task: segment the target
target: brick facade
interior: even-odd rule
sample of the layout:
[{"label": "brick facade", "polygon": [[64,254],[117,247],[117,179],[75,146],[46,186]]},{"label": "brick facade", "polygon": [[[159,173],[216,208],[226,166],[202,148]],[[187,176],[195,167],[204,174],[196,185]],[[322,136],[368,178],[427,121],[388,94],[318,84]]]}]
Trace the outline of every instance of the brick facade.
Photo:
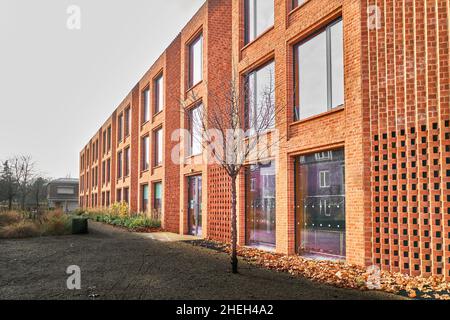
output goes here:
[{"label": "brick facade", "polygon": [[[340,148],[345,149],[345,185],[346,261],[361,265],[378,265],[383,269],[418,275],[450,275],[450,189],[449,4],[447,0],[362,1],[358,0],[309,0],[293,9],[289,0],[274,0],[274,24],[249,44],[244,43],[244,0],[208,0],[128,95],[80,153],[80,205],[91,208],[106,206],[106,193],[110,194],[109,204],[116,202],[117,190],[128,188],[130,208],[134,212],[142,211],[142,185],[163,182],[163,227],[171,232],[188,233],[188,176],[202,175],[202,236],[224,241],[230,241],[230,181],[219,166],[202,163],[202,156],[189,158],[183,142],[173,140],[172,133],[179,128],[187,130],[186,111],[201,102],[206,110],[223,88],[224,81],[232,80],[232,70],[239,75],[239,83],[247,73],[271,60],[275,61],[276,104],[285,107],[275,122],[282,138],[276,160],[276,251],[288,254],[296,254],[299,223],[296,219],[296,160],[298,156]],[[344,106],[301,121],[294,121],[294,46],[341,16],[343,24],[344,61]],[[163,165],[153,167],[153,140],[150,138],[150,169],[142,171],[142,138],[160,128],[164,129]],[[164,110],[156,115],[151,112],[150,121],[143,123],[143,89],[150,87],[150,101],[154,100],[153,81],[162,74],[164,78]],[[201,34],[203,38],[203,80],[191,88],[188,83],[189,45]],[[246,244],[246,216],[245,183],[243,173],[238,180],[238,233],[240,246]],[[131,150],[131,176],[117,179],[117,153],[129,146]],[[117,118],[129,107],[132,116],[130,135],[121,142],[117,141]],[[183,164],[176,164],[171,160],[172,151],[180,144],[180,158],[189,160]],[[103,183],[103,168],[110,159],[111,163],[110,182]],[[104,138],[111,127],[111,148],[103,152]],[[98,160],[91,152],[98,148]],[[98,183],[92,183],[93,175],[97,175]],[[149,202],[154,195],[150,186]]]}]

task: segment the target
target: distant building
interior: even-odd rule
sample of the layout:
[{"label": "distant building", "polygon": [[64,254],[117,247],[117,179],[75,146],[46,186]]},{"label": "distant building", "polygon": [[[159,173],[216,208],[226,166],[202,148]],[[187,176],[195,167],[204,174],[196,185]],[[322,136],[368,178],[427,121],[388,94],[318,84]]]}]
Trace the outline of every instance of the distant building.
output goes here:
[{"label": "distant building", "polygon": [[54,209],[61,209],[65,212],[72,212],[78,208],[79,180],[77,179],[64,178],[60,179],[54,180],[47,184],[47,197],[49,208]]}]

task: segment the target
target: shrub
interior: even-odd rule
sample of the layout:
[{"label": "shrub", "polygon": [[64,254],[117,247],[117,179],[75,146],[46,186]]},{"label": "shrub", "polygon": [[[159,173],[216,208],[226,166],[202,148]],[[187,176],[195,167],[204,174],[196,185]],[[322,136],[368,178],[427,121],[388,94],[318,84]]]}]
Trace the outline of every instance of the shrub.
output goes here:
[{"label": "shrub", "polygon": [[42,227],[43,235],[55,236],[58,235],[66,235],[71,233],[71,218],[67,215],[60,211],[49,212],[43,216],[43,220]]},{"label": "shrub", "polygon": [[10,211],[6,212],[0,213],[0,227],[9,226],[7,225],[15,224],[23,220],[23,216],[19,213],[15,211]]},{"label": "shrub", "polygon": [[34,237],[40,236],[40,232],[39,228],[34,222],[28,221],[23,220],[18,222],[8,225],[4,227],[0,228],[0,238],[9,239],[14,239]]},{"label": "shrub", "polygon": [[119,203],[114,203],[111,207],[109,211],[111,215],[116,216],[125,217],[129,215],[129,208],[127,203],[125,202],[121,202]]}]

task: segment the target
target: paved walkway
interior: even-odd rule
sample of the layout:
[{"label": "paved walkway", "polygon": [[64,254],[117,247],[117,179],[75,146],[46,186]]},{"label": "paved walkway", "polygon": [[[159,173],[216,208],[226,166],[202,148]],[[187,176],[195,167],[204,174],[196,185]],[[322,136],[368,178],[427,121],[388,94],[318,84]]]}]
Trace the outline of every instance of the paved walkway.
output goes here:
[{"label": "paved walkway", "polygon": [[[229,258],[225,254],[179,242],[173,242],[176,237],[167,234],[137,235],[96,223],[90,223],[91,234],[84,236],[51,237],[21,240],[0,240],[0,299],[192,299],[395,299],[399,297],[376,292],[362,292],[335,288],[318,284],[305,279],[295,278],[288,274],[260,269],[241,262],[240,274],[234,275],[229,272]],[[81,290],[71,291],[66,288],[66,281],[68,276],[65,272],[69,265],[78,265],[81,269]],[[151,237],[163,239],[155,242]]]}]

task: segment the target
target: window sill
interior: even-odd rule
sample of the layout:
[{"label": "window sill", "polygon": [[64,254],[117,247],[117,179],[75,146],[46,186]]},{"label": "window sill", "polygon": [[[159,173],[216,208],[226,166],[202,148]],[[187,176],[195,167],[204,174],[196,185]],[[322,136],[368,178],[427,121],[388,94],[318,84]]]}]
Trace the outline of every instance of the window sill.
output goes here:
[{"label": "window sill", "polygon": [[317,119],[331,115],[335,113],[338,113],[343,111],[344,110],[345,110],[344,106],[340,106],[340,107],[335,108],[326,112],[303,119],[294,121],[290,124],[290,126],[294,126],[309,122],[311,122]]},{"label": "window sill", "polygon": [[159,111],[153,115],[153,121],[155,119],[163,113],[164,109],[163,109]]},{"label": "window sill", "polygon": [[254,39],[246,44],[241,48],[241,52],[244,51],[254,43],[256,42],[267,34],[274,30],[274,25],[272,25],[272,26],[268,28],[259,35]]},{"label": "window sill", "polygon": [[195,84],[191,86],[186,90],[186,94],[187,94],[193,90],[198,87],[203,83],[203,79],[201,80]]},{"label": "window sill", "polygon": [[162,164],[157,164],[159,165],[155,165],[153,168],[153,170],[156,170],[162,168]]},{"label": "window sill", "polygon": [[291,11],[287,14],[290,16],[294,14],[298,11],[308,3],[311,1],[308,0],[306,1],[305,2],[290,10]]}]

